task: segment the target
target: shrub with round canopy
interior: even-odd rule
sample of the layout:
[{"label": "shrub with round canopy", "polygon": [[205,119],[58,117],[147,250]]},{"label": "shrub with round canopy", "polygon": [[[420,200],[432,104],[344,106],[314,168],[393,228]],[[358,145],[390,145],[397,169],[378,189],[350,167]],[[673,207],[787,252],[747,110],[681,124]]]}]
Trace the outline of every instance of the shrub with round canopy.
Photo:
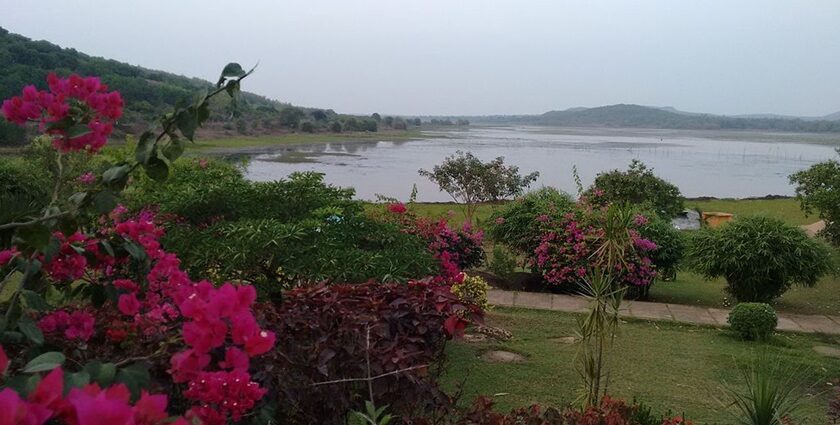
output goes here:
[{"label": "shrub with round canopy", "polygon": [[810,238],[800,229],[775,218],[754,216],[740,218],[717,229],[704,228],[696,232],[690,239],[686,255],[691,268],[710,279],[720,277],[727,279],[727,291],[740,302],[769,302],[784,294],[792,285],[814,286],[821,277],[832,270],[831,249],[819,240]]}]

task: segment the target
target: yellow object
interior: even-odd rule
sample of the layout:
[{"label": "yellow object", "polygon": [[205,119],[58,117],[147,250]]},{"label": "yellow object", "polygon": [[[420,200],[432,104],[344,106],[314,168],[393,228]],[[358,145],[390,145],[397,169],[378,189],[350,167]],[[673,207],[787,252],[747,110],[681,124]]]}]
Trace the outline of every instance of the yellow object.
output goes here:
[{"label": "yellow object", "polygon": [[718,212],[702,212],[702,221],[712,228],[716,228],[723,224],[732,220],[734,215],[730,213]]}]

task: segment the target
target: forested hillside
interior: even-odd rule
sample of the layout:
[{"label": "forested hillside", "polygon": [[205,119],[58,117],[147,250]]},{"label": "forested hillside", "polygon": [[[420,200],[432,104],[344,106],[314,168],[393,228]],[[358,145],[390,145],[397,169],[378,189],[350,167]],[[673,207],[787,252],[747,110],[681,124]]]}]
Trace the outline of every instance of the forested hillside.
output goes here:
[{"label": "forested hillside", "polygon": [[[159,115],[171,109],[176,102],[212,85],[207,81],[144,68],[108,59],[90,56],[71,48],[63,48],[46,41],[35,41],[0,28],[0,101],[19,94],[24,85],[35,84],[40,89],[46,88],[46,77],[51,71],[63,76],[74,73],[86,76],[99,76],[111,89],[119,91],[125,100],[126,107],[115,134],[135,133],[141,131]],[[206,131],[215,135],[234,134],[269,134],[293,130],[312,132],[321,131],[377,131],[377,121],[371,118],[340,115],[331,110],[296,107],[243,91],[239,97],[235,111],[226,99],[218,99],[211,109],[211,117]],[[23,143],[26,136],[23,129],[0,120],[0,145],[11,145]],[[221,64],[230,58],[219,58]]]}]

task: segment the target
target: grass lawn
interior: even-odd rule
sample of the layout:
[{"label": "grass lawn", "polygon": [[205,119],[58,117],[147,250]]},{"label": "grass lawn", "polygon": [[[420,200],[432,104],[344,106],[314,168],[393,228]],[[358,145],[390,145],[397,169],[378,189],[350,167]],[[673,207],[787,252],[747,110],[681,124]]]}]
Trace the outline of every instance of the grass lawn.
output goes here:
[{"label": "grass lawn", "polygon": [[[840,348],[840,339],[821,336],[788,333],[778,334],[769,343],[751,343],[740,341],[724,330],[675,324],[635,321],[622,324],[612,354],[612,375],[609,394],[629,399],[637,398],[661,414],[672,408],[677,413],[684,413],[697,424],[726,424],[734,422],[717,399],[725,396],[721,390],[720,379],[737,381],[736,361],[746,361],[757,352],[764,350],[774,359],[778,357],[782,363],[801,368],[810,387],[801,389],[801,394],[812,394],[805,399],[803,411],[808,420],[796,420],[798,424],[824,424],[829,387],[827,382],[840,376],[840,362],[817,354],[810,348],[815,345],[832,345]],[[451,343],[448,348],[449,362],[445,385],[453,391],[458,383],[464,382],[462,403],[469,403],[476,395],[496,395],[497,408],[504,411],[534,403],[562,406],[574,400],[581,381],[576,371],[574,362],[577,346],[565,344],[552,339],[574,335],[575,315],[556,312],[503,308],[497,308],[489,314],[488,324],[510,330],[514,336],[511,341],[471,343],[460,341]],[[515,352],[527,357],[523,363],[487,363],[479,357],[483,352],[497,349]]]},{"label": "grass lawn", "polygon": [[204,152],[212,150],[221,150],[264,147],[273,146],[327,143],[362,141],[400,141],[434,137],[422,134],[420,130],[390,131],[374,132],[332,133],[294,133],[279,135],[251,137],[243,136],[215,139],[200,139],[194,144],[187,144],[187,152]]},{"label": "grass lawn", "polygon": [[685,202],[686,208],[694,209],[698,209],[702,211],[726,212],[735,214],[735,216],[748,215],[762,215],[781,219],[790,224],[795,225],[810,224],[820,220],[815,216],[807,216],[800,210],[799,202],[794,199],[745,200],[731,199],[717,199],[700,201],[690,200]]}]

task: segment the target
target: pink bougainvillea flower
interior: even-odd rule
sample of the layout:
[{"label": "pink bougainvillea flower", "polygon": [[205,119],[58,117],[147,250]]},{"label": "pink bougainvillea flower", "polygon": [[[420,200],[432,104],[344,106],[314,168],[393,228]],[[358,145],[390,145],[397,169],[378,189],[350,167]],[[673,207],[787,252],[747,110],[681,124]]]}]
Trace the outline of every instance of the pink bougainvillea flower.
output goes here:
[{"label": "pink bougainvillea flower", "polygon": [[16,247],[12,247],[12,248],[0,251],[0,266],[4,266],[11,262],[11,260],[20,254]]},{"label": "pink bougainvillea flower", "polygon": [[42,425],[52,416],[52,412],[45,407],[29,403],[21,398],[16,392],[9,388],[5,388],[0,393],[0,425]]},{"label": "pink bougainvillea flower", "polygon": [[134,417],[132,409],[128,402],[128,391],[122,383],[103,391],[94,383],[83,388],[73,388],[67,396],[67,400],[75,409],[77,425],[96,425],[100,424],[117,425],[134,425]]},{"label": "pink bougainvillea flower", "polygon": [[247,372],[250,363],[248,354],[235,347],[229,347],[225,353],[225,359],[219,363],[219,366],[224,369],[230,369]]},{"label": "pink bougainvillea flower", "polygon": [[4,375],[9,363],[9,360],[7,356],[2,347],[1,345],[0,347],[0,378]]},{"label": "pink bougainvillea flower", "polygon": [[134,407],[134,415],[135,425],[154,425],[161,424],[168,416],[166,409],[168,401],[166,395],[151,395],[142,390],[140,399],[136,403]]},{"label": "pink bougainvillea flower", "polygon": [[118,307],[121,313],[125,315],[132,316],[136,314],[140,311],[141,304],[137,297],[135,293],[121,294],[118,301]]},{"label": "pink bougainvillea flower", "polygon": [[54,369],[40,381],[35,390],[29,394],[28,402],[47,408],[56,416],[64,416],[72,413],[72,407],[63,399],[64,383],[64,373],[61,367]]},{"label": "pink bougainvillea flower", "polygon": [[407,207],[402,203],[393,203],[388,205],[388,211],[395,214],[402,214],[406,212],[407,212]]},{"label": "pink bougainvillea flower", "polygon": [[207,354],[198,352],[194,350],[190,349],[185,351],[174,354],[170,360],[171,367],[170,372],[173,377],[173,381],[177,383],[181,383],[193,380],[198,374],[201,371],[209,365],[211,361],[211,357]]},{"label": "pink bougainvillea flower", "polygon": [[249,356],[257,356],[268,352],[274,345],[276,338],[274,332],[262,330],[256,334],[245,339],[245,349]]},{"label": "pink bougainvillea flower", "polygon": [[96,179],[96,177],[93,173],[89,171],[81,175],[77,178],[77,181],[83,184],[88,185],[95,183]]}]

